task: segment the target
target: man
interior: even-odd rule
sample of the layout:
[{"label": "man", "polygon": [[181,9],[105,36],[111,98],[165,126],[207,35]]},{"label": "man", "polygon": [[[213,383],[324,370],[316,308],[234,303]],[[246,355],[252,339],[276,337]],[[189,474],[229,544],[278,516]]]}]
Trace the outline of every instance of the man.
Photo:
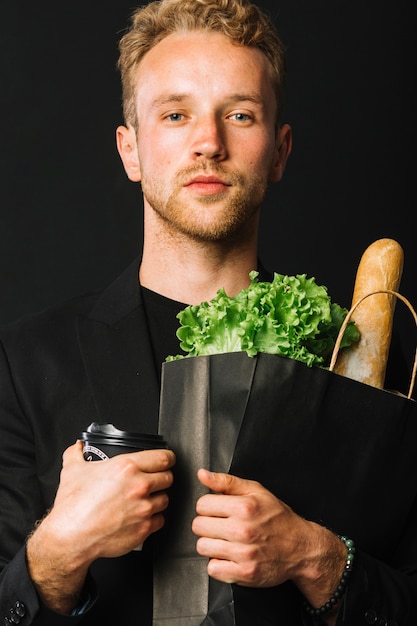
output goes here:
[{"label": "man", "polygon": [[[257,240],[260,209],[268,184],[280,181],[291,149],[291,128],[281,122],[284,51],[271,23],[256,7],[243,0],[163,0],[138,9],[120,45],[125,124],[117,129],[117,146],[129,179],[141,183],[144,199],[144,241],[142,257],[105,291],[82,297],[4,329],[1,367],[1,574],[0,594],[1,616],[5,624],[15,623],[43,625],[116,623],[150,625],[152,621],[152,547],[164,522],[175,463],[173,450],[153,450],[115,457],[103,463],[85,463],[78,436],[91,421],[112,422],[126,430],[153,432],[157,431],[160,366],[168,354],[178,354],[176,313],[186,305],[211,299],[221,286],[232,296],[249,284],[249,272],[257,267],[266,276],[258,262]],[[272,623],[259,616],[259,624],[314,624],[315,608],[326,625],[378,623],[381,603],[390,610],[384,623],[415,625],[417,589],[413,578],[364,555],[350,575],[348,595],[344,582],[351,565],[353,547],[322,525],[303,518],[258,483],[201,469],[198,480],[212,492],[198,500],[193,528],[197,553],[209,559],[207,570],[212,579],[233,584],[256,603],[263,597],[249,592],[288,585],[288,599],[283,603],[278,594]],[[237,624],[248,624],[243,615]],[[133,549],[143,542],[143,551]]]}]

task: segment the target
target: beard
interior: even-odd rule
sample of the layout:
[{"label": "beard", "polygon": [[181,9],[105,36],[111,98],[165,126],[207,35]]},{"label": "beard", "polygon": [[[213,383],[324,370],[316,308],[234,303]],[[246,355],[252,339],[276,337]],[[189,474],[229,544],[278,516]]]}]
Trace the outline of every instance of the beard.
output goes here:
[{"label": "beard", "polygon": [[[142,176],[142,189],[144,196],[149,204],[171,233],[176,232],[201,242],[212,242],[230,240],[245,232],[247,228],[253,229],[253,222],[265,197],[268,183],[267,173],[252,175],[249,183],[242,175],[226,170],[218,164],[208,164],[204,162],[180,172],[175,178],[172,192],[167,195],[162,185],[153,179]],[[200,175],[204,171],[208,171],[212,175],[218,176],[229,184],[225,190],[217,194],[202,195],[192,198],[191,194],[184,199],[184,184],[194,176]]]}]

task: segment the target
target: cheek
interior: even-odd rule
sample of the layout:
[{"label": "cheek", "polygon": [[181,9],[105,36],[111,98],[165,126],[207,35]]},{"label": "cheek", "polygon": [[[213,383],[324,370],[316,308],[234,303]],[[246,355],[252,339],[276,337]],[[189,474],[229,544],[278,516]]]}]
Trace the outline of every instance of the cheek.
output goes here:
[{"label": "cheek", "polygon": [[183,154],[183,150],[181,140],[177,138],[168,141],[166,137],[160,136],[155,133],[146,133],[141,136],[138,147],[140,160],[142,167],[147,168],[151,167],[155,171],[173,166],[179,162],[180,155]]},{"label": "cheek", "polygon": [[275,157],[275,144],[267,137],[262,137],[257,143],[253,145],[253,149],[251,150],[242,151],[241,155],[243,160],[246,160],[249,166],[256,168],[257,171],[269,171]]}]

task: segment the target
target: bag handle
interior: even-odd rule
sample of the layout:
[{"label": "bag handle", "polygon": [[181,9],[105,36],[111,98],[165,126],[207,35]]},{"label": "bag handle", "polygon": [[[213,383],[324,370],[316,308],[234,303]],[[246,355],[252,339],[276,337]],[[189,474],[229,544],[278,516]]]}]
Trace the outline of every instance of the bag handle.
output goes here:
[{"label": "bag handle", "polygon": [[[412,314],[417,328],[417,314],[414,308],[408,299],[398,292],[391,290],[378,290],[369,293],[359,299],[351,308],[348,312],[340,328],[333,351],[331,361],[328,370],[332,372],[335,366],[340,347],[347,325],[351,319],[352,315],[358,306],[367,298],[376,294],[388,294],[394,296],[404,302]],[[416,347],[410,385],[407,398],[411,399],[415,383],[417,368],[417,347]]]}]

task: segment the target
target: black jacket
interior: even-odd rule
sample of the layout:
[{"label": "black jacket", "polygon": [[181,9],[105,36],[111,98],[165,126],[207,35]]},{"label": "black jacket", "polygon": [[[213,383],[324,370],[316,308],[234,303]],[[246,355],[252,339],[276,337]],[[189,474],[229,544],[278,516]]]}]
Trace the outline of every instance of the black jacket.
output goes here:
[{"label": "black jacket", "polygon": [[[137,277],[138,260],[104,291],[76,298],[64,304],[8,325],[1,333],[0,372],[0,583],[0,620],[24,625],[55,626],[79,622],[86,626],[107,622],[129,626],[152,626],[152,542],[157,540],[157,534],[145,543],[144,550],[116,559],[101,559],[92,566],[89,587],[94,606],[83,616],[66,617],[53,614],[41,602],[30,580],[25,562],[24,539],[53,501],[59,478],[62,453],[92,421],[122,423],[126,430],[157,431],[159,403],[159,384],[155,372]],[[405,626],[416,626],[417,619],[417,512],[404,532],[400,563],[403,573],[359,551],[346,598],[338,623],[353,626],[382,623]],[[236,588],[236,595],[243,597],[237,626],[254,626],[253,615],[262,615],[262,603],[276,603],[276,622],[261,622],[293,626],[303,625],[300,595],[288,582],[280,589],[269,590]]]}]

